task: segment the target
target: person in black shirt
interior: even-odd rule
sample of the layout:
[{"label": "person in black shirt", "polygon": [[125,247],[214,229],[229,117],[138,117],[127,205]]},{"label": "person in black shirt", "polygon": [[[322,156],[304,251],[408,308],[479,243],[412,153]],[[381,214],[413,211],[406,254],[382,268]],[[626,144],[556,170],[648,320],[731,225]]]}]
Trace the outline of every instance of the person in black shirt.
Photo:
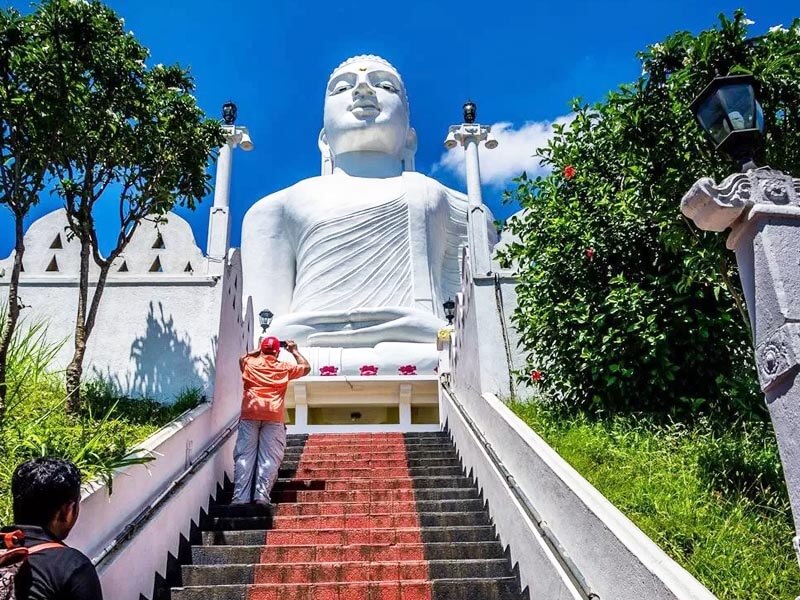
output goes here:
[{"label": "person in black shirt", "polygon": [[12,477],[11,488],[13,501],[14,525],[2,529],[2,533],[17,530],[22,531],[25,537],[22,545],[28,548],[46,543],[61,542],[60,547],[49,547],[30,554],[28,560],[29,567],[22,596],[23,600],[102,600],[102,591],[95,567],[85,555],[76,549],[66,546],[63,542],[76,523],[79,514],[81,477],[80,473],[74,464],[65,460],[50,458],[38,458],[19,464]]}]

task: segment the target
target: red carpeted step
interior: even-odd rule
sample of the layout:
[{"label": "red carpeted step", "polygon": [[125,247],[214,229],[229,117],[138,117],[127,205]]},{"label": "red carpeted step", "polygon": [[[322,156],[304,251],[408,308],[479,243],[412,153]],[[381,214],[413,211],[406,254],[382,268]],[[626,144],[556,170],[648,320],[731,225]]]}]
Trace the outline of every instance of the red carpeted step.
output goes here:
[{"label": "red carpeted step", "polygon": [[299,502],[276,505],[275,516],[301,516],[324,515],[370,515],[404,513],[412,513],[416,511],[416,503],[413,500],[409,501],[381,502]]},{"label": "red carpeted step", "polygon": [[259,563],[264,564],[290,562],[342,562],[350,560],[365,561],[418,561],[426,559],[424,545],[420,540],[418,532],[396,530],[391,532],[385,531],[382,535],[375,532],[309,531],[292,532],[293,535],[279,535],[285,532],[270,532],[267,537],[268,543],[261,550]]},{"label": "red carpeted step", "polygon": [[362,514],[295,516],[278,516],[273,518],[273,530],[294,529],[331,529],[340,528],[354,530],[366,529],[405,528],[412,528],[420,526],[419,516],[414,512],[409,513],[389,514]]},{"label": "red carpeted step", "polygon": [[315,503],[348,503],[365,502],[369,503],[382,502],[413,502],[415,497],[413,489],[390,489],[386,490],[325,491],[303,491],[278,493],[274,499],[278,502]]},{"label": "red carpeted step", "polygon": [[323,583],[410,580],[424,581],[428,579],[428,569],[427,562],[423,560],[413,561],[379,561],[368,558],[366,560],[345,562],[320,562],[308,563],[302,562],[276,563],[256,565],[253,571],[252,584],[287,583]]},{"label": "red carpeted step", "polygon": [[433,596],[431,582],[421,581],[393,581],[389,582],[369,582],[334,584],[253,586],[248,589],[247,600],[431,600]]}]

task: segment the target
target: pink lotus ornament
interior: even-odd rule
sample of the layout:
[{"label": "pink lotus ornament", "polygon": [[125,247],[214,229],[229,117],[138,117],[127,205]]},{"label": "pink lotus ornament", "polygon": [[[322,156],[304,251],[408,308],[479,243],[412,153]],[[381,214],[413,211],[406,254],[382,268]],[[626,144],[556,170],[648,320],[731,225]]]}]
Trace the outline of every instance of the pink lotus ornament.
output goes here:
[{"label": "pink lotus ornament", "polygon": [[408,365],[400,366],[398,370],[400,375],[417,375],[416,365]]},{"label": "pink lotus ornament", "polygon": [[373,376],[377,375],[378,371],[378,367],[371,365],[362,365],[360,368],[360,376]]},{"label": "pink lotus ornament", "polygon": [[320,367],[320,376],[338,376],[338,367],[331,365],[328,365]]}]

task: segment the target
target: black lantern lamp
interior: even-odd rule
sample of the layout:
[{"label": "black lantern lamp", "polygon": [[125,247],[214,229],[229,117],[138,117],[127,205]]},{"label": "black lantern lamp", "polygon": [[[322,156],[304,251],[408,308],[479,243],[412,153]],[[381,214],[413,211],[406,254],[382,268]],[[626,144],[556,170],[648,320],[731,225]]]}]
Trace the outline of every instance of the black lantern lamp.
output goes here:
[{"label": "black lantern lamp", "polygon": [[756,79],[751,75],[733,75],[735,76],[716,77],[691,104],[691,108],[701,126],[717,149],[729,156],[745,171],[755,167],[753,160],[755,151],[763,136],[765,128],[762,108],[756,98]]},{"label": "black lantern lamp", "polygon": [[454,301],[450,298],[442,304],[445,312],[445,316],[448,322],[448,325],[452,325],[455,315],[455,308],[456,306]]},{"label": "black lantern lamp", "polygon": [[474,124],[477,116],[477,106],[473,101],[469,100],[463,104],[463,112],[464,122],[468,124]]},{"label": "black lantern lamp", "polygon": [[238,110],[236,105],[231,101],[229,101],[223,104],[222,111],[222,116],[224,124],[230,126],[234,125],[237,115]]},{"label": "black lantern lamp", "polygon": [[269,309],[263,309],[259,314],[259,318],[260,324],[262,328],[262,333],[266,332],[266,329],[270,326],[273,319],[274,315]]}]

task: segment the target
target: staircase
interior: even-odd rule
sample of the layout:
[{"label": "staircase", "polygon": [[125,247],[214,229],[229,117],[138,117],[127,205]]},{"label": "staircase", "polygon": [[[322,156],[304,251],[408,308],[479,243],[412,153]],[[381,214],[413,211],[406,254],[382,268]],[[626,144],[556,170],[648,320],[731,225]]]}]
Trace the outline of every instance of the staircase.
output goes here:
[{"label": "staircase", "polygon": [[191,547],[192,564],[181,566],[182,587],[171,589],[171,600],[483,600],[523,600],[518,578],[513,572],[474,483],[466,477],[447,434],[441,433],[318,434],[290,435],[278,482],[273,491],[274,511],[254,506],[229,507],[230,489],[222,493],[201,524],[202,545]]}]

